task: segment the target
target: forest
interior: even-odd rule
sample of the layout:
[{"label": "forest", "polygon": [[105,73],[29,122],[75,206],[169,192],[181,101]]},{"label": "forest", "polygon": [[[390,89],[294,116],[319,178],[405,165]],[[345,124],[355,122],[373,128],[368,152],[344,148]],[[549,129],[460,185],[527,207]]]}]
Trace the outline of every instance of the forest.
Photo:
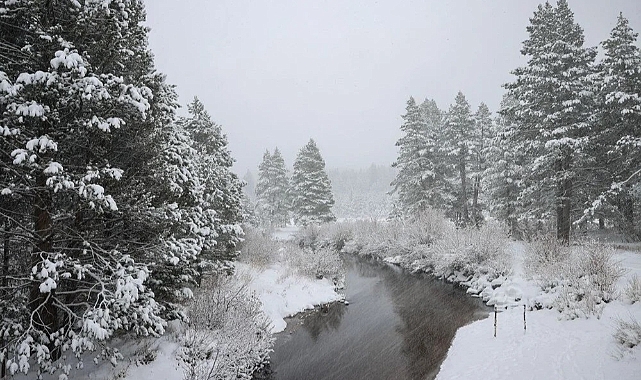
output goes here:
[{"label": "forest", "polygon": [[[362,169],[328,168],[313,135],[299,151],[290,168],[278,148],[266,148],[255,179],[251,171],[239,178],[224,130],[196,96],[181,114],[177,90],[155,66],[143,0],[0,0],[0,367],[0,379],[27,378],[148,378],[152,367],[171,372],[166,379],[249,379],[268,368],[270,353],[288,318],[313,306],[350,301],[346,255],[402,268],[408,276],[420,273],[457,285],[496,308],[525,310],[552,320],[587,319],[604,331],[600,318],[628,312],[630,319],[617,319],[615,330],[602,333],[616,340],[622,356],[634,355],[621,371],[639,368],[641,282],[636,275],[641,223],[641,52],[636,33],[622,13],[599,47],[586,47],[584,34],[566,0],[542,4],[533,12],[521,52],[527,64],[514,68],[498,110],[492,112],[484,102],[472,107],[461,90],[446,110],[429,97],[421,102],[410,96],[401,120],[397,159],[389,166],[374,165]],[[593,236],[616,236],[616,245],[593,240]]]}]

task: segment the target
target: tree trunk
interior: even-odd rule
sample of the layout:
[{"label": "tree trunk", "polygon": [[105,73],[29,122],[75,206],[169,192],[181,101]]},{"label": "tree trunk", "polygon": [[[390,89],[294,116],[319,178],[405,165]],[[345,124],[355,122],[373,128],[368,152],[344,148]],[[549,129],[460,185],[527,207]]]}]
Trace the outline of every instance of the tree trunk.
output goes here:
[{"label": "tree trunk", "polygon": [[634,214],[634,199],[630,192],[629,186],[626,186],[619,195],[619,199],[617,203],[617,208],[623,219],[623,228],[625,232],[634,235],[635,231]]},{"label": "tree trunk", "polygon": [[[51,194],[46,185],[46,178],[44,174],[38,174],[36,181],[35,199],[34,208],[34,228],[38,241],[31,254],[31,267],[39,266],[43,259],[49,258],[53,248],[52,242],[53,238],[52,233],[52,221],[50,211],[52,204]],[[33,280],[30,291],[30,307],[32,312],[37,311],[37,317],[34,318],[34,327],[38,328],[48,337],[53,333],[57,331],[59,326],[57,309],[53,303],[53,299],[55,295],[55,290],[53,289],[48,293],[41,293],[39,288],[42,281]],[[56,360],[59,356],[59,351],[52,342],[48,346],[50,351],[52,360]]]},{"label": "tree trunk", "polygon": [[2,277],[2,286],[7,289],[8,285],[9,265],[10,245],[10,222],[6,221],[4,226],[3,249],[3,254]]},{"label": "tree trunk", "polygon": [[469,221],[469,214],[467,194],[466,173],[466,169],[465,162],[462,157],[459,162],[459,169],[461,184],[461,208],[463,223],[463,225],[468,225]]},{"label": "tree trunk", "polygon": [[[3,254],[2,277],[2,286],[6,292],[9,284],[8,280],[9,270],[9,263],[10,229],[10,223],[7,219],[4,226],[3,247]],[[7,362],[6,356],[0,363],[0,378],[3,379],[7,376],[6,366]],[[0,336],[0,347],[4,347],[5,343],[4,341],[4,337]]]},{"label": "tree trunk", "polygon": [[570,231],[571,227],[571,189],[572,181],[568,176],[568,169],[569,171],[571,161],[569,153],[565,152],[563,156],[556,160],[555,167],[556,175],[562,177],[557,181],[556,199],[557,239],[561,240],[564,244],[569,244]]},{"label": "tree trunk", "polygon": [[480,219],[480,214],[478,204],[478,200],[480,188],[480,175],[476,175],[474,185],[473,191],[472,214],[473,221],[475,226],[479,228],[481,217]]}]

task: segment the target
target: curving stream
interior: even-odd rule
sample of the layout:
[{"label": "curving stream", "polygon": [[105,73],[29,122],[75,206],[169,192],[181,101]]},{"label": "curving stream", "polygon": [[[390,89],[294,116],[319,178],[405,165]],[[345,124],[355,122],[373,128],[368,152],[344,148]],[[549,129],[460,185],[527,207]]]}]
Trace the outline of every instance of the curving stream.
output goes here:
[{"label": "curving stream", "polygon": [[445,357],[457,329],[474,320],[486,317],[488,309],[478,300],[465,295],[464,291],[427,276],[411,275],[401,269],[353,257],[347,257],[346,294],[349,305],[337,303],[324,310],[311,312],[303,318],[295,318],[290,321],[288,329],[278,335],[271,358],[271,373],[267,378],[276,380],[333,379],[433,379]]}]

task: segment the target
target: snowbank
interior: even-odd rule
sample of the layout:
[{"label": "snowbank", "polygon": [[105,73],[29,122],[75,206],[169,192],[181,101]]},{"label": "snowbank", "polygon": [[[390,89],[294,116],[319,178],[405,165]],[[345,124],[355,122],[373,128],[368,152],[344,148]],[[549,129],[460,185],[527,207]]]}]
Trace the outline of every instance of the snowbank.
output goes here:
[{"label": "snowbank", "polygon": [[[458,330],[452,345],[437,377],[441,380],[482,378],[486,380],[495,379],[638,379],[641,373],[641,349],[624,350],[613,339],[618,320],[641,319],[641,303],[630,304],[620,300],[607,303],[600,318],[592,317],[588,319],[560,320],[560,313],[552,308],[526,313],[528,330],[524,330],[522,307],[511,308],[498,314],[497,338],[493,337],[494,317],[475,322]],[[540,296],[537,286],[525,278],[522,267],[524,250],[522,244],[512,245],[514,255],[513,275],[484,295],[500,305],[518,305]],[[617,285],[621,290],[629,277],[641,275],[641,254],[633,252],[617,252],[616,259],[628,271]]]},{"label": "snowbank", "polygon": [[263,311],[272,322],[272,333],[283,331],[286,327],[285,318],[314,307],[320,304],[343,300],[344,296],[338,293],[333,282],[329,278],[315,279],[297,274],[291,269],[281,263],[276,263],[263,270],[241,263],[236,263],[237,274],[249,278],[249,286],[258,296],[261,301]]}]

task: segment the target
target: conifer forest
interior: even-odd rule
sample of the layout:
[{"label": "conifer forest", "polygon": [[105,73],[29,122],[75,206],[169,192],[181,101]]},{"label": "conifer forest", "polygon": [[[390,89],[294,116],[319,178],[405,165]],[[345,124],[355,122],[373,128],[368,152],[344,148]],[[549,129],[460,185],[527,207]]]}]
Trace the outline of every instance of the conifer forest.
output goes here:
[{"label": "conifer forest", "polygon": [[[641,42],[641,3],[557,0],[526,7],[523,19],[508,5],[486,4],[525,32],[513,67],[500,73],[509,79],[495,85],[496,100],[478,90],[482,77],[497,68],[468,66],[480,80],[460,87],[453,77],[445,105],[439,85],[424,83],[396,87],[376,104],[366,90],[334,110],[306,95],[305,90],[338,99],[361,88],[349,80],[363,74],[372,83],[382,80],[372,67],[395,62],[395,70],[437,70],[419,58],[448,59],[417,42],[411,19],[422,17],[456,5],[433,2],[328,3],[164,2],[153,0],[0,0],[0,379],[132,379],[181,380],[262,379],[571,379],[602,378],[637,379],[641,371]],[[269,75],[269,62],[248,58],[255,52],[286,58],[293,68],[285,76],[303,74],[309,53],[319,76],[347,59],[383,59],[351,69],[315,89],[313,76],[295,80],[295,92],[284,77],[265,79],[268,94],[251,78],[216,96],[237,64],[242,75]],[[177,12],[170,31],[203,27],[178,15],[189,9],[216,7],[211,23],[230,33],[204,35],[196,42],[176,35],[180,48],[170,53],[160,49],[163,24],[151,16],[167,5]],[[609,31],[595,44],[586,42],[594,18],[578,17],[603,6]],[[197,78],[199,94],[184,90],[172,79]],[[314,111],[302,119],[287,102],[305,102]],[[331,54],[323,56],[311,37],[330,39]],[[465,22],[453,22],[439,42],[457,49],[448,36]],[[249,133],[233,121],[260,115]],[[404,62],[388,49],[401,48],[417,61]],[[343,112],[345,122],[336,130],[325,124]],[[370,122],[385,112],[385,135]],[[271,115],[289,113],[290,125],[279,125]],[[211,52],[206,73],[197,71],[198,62]],[[219,46],[238,48],[238,57],[226,57]],[[484,41],[483,54],[491,53],[499,41]],[[389,30],[380,25],[397,16],[402,20]],[[473,64],[477,52],[455,52]],[[354,37],[376,42],[372,46],[349,42]],[[251,11],[270,27],[252,24]],[[384,150],[372,142],[384,138]]]}]

